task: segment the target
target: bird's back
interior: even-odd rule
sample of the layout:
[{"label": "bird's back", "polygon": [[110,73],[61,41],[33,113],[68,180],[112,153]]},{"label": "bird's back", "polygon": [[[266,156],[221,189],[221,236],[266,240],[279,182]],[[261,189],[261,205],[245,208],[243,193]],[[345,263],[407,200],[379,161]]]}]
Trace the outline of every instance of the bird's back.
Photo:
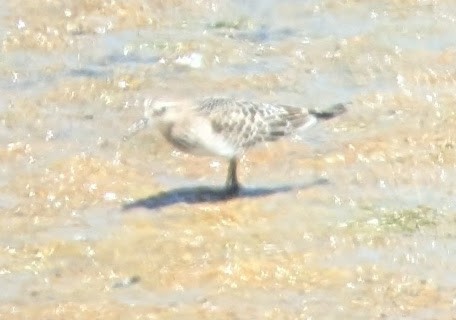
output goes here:
[{"label": "bird's back", "polygon": [[227,143],[240,150],[247,148],[261,142],[268,141],[273,141],[290,134],[297,129],[311,124],[315,122],[315,118],[304,108],[275,104],[260,103],[224,98],[210,98],[198,102],[198,112],[206,117],[210,119],[213,130],[225,139]]}]

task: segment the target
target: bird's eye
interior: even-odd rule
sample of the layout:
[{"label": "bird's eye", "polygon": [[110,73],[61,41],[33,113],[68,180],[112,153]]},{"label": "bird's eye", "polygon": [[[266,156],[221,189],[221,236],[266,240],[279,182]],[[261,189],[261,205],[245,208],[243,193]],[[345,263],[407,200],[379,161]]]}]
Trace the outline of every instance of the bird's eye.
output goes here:
[{"label": "bird's eye", "polygon": [[163,115],[166,110],[166,107],[164,106],[162,106],[160,107],[155,110],[155,114],[156,116],[160,116]]}]

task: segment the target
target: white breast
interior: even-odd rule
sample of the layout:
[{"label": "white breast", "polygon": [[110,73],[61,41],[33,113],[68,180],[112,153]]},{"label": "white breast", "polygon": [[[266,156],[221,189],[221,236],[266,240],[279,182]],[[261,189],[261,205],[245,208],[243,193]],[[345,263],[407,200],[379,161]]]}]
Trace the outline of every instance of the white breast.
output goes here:
[{"label": "white breast", "polygon": [[231,158],[236,155],[237,151],[235,147],[227,142],[222,135],[214,131],[212,126],[210,122],[207,118],[202,117],[198,117],[193,123],[191,130],[197,140],[199,145],[210,155],[215,155],[224,157]]}]

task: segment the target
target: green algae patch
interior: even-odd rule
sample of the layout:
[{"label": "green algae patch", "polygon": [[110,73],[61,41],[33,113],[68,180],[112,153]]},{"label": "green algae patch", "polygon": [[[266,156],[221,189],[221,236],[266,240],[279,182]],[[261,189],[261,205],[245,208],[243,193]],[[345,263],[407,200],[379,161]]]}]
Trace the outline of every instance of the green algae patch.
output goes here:
[{"label": "green algae patch", "polygon": [[367,209],[369,216],[354,222],[350,222],[347,227],[352,228],[356,228],[361,230],[366,229],[370,230],[373,229],[377,231],[414,233],[428,227],[437,226],[439,219],[438,212],[436,209],[426,206],[418,206],[414,208],[412,208],[389,210],[385,208],[377,209],[378,208]]}]

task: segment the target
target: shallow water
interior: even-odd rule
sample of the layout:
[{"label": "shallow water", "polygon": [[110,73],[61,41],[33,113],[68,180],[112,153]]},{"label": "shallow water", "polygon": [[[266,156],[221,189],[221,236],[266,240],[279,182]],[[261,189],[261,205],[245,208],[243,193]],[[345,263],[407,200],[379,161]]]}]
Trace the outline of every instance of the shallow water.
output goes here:
[{"label": "shallow water", "polygon": [[[247,1],[49,1],[15,0],[0,4],[0,34],[2,38],[2,58],[0,62],[0,284],[0,318],[117,318],[316,319],[453,319],[456,310],[455,171],[455,138],[456,4],[451,1]],[[221,95],[323,108],[333,103],[351,101],[348,114],[321,124],[303,137],[287,139],[248,151],[241,160],[240,178],[245,187],[239,197],[226,199],[220,192],[228,165],[221,159],[191,156],[173,149],[151,128],[123,141],[132,123],[141,117],[145,100],[164,95],[192,96]]]}]

